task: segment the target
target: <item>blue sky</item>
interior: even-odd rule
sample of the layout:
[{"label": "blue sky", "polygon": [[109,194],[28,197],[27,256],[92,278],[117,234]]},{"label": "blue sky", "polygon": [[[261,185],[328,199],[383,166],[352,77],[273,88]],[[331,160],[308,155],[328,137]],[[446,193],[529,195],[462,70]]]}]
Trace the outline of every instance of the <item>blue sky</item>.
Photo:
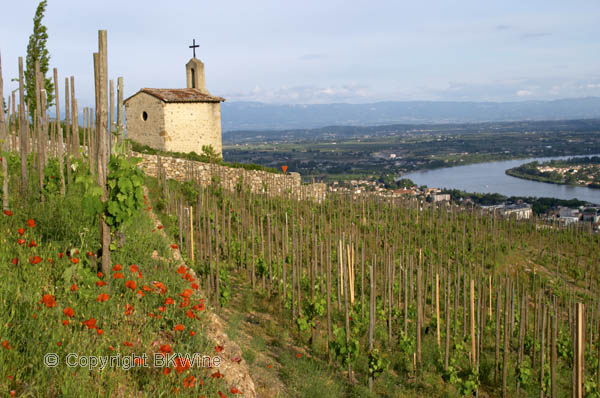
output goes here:
[{"label": "blue sky", "polygon": [[[194,37],[200,46],[197,56],[205,62],[207,89],[232,101],[259,101],[273,103],[320,103],[341,102],[360,103],[389,100],[515,101],[532,99],[539,100],[600,95],[600,1],[586,1],[398,1],[362,0],[246,1],[156,1],[120,0],[92,1],[49,0],[44,22],[48,29],[51,66],[58,67],[63,89],[65,76],[75,75],[79,107],[93,105],[93,72],[92,53],[97,50],[97,29],[108,29],[108,57],[110,77],[124,76],[125,94],[129,96],[142,87],[175,88],[185,86],[185,64],[191,56],[190,44]],[[17,57],[25,55],[37,1],[22,0],[4,3],[0,20],[0,47],[6,93],[17,86],[9,80],[17,75]]]}]

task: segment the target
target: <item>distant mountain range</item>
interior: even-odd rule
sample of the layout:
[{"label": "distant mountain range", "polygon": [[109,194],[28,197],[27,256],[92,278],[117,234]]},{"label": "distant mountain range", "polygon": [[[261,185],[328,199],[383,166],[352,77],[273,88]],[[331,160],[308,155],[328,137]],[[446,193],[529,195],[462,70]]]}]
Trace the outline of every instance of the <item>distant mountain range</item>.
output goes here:
[{"label": "distant mountain range", "polygon": [[346,104],[342,103],[305,105],[278,105],[255,102],[226,102],[221,105],[223,131],[248,130],[273,130],[303,128],[315,128],[334,125],[368,126],[401,123],[455,123],[554,120],[600,118],[600,97],[589,97],[588,98],[564,99],[549,101],[489,102],[412,101],[381,102],[365,104]]}]

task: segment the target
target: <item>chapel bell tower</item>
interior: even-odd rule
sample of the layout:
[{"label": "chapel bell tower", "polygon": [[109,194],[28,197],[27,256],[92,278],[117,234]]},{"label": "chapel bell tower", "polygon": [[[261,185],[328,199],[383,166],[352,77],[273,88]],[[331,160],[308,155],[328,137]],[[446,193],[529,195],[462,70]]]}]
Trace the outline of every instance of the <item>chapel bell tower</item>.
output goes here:
[{"label": "chapel bell tower", "polygon": [[193,88],[201,90],[204,94],[205,93],[209,94],[205,87],[204,64],[198,59],[194,57],[186,64],[186,82],[187,80],[186,88]]}]

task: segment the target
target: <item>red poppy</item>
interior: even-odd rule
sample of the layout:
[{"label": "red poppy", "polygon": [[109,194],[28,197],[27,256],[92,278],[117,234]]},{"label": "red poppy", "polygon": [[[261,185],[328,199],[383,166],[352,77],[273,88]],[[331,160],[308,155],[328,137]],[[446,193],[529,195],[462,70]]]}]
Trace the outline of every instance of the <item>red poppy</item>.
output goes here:
[{"label": "red poppy", "polygon": [[199,285],[196,283],[191,283],[191,285],[190,285],[192,289],[197,290],[199,289]]},{"label": "red poppy", "polygon": [[42,260],[42,258],[38,256],[34,256],[29,258],[29,262],[33,265],[40,263]]},{"label": "red poppy", "polygon": [[140,290],[139,289],[136,293],[136,295],[140,298],[145,296],[145,293]]},{"label": "red poppy", "polygon": [[115,264],[112,268],[113,271],[120,271],[122,270],[122,266],[119,264]]},{"label": "red poppy", "polygon": [[149,286],[145,285],[143,285],[142,287],[142,291],[143,290],[147,292],[150,292],[151,290],[151,288]]},{"label": "red poppy", "polygon": [[17,265],[18,263],[18,257],[17,259],[16,257],[12,259],[11,262],[13,265]]},{"label": "red poppy", "polygon": [[169,368],[164,368],[163,373],[164,375],[168,375],[171,371],[171,369]]},{"label": "red poppy", "polygon": [[183,274],[187,271],[186,270],[185,266],[182,265],[178,267],[177,272],[179,274]]},{"label": "red poppy", "polygon": [[42,298],[42,301],[46,307],[51,308],[56,306],[56,304],[55,297],[49,294],[44,294]]},{"label": "red poppy", "polygon": [[301,353],[297,353],[296,356],[296,358],[301,358],[302,356],[302,354]]},{"label": "red poppy", "polygon": [[271,366],[273,365],[269,364],[268,363],[267,368],[271,369],[273,367]]},{"label": "red poppy", "polygon": [[89,251],[85,254],[89,257],[93,257],[94,255],[94,253],[90,251]]},{"label": "red poppy", "polygon": [[24,235],[25,231],[25,229],[23,228],[19,228],[18,231],[19,235]]},{"label": "red poppy", "polygon": [[176,326],[175,324],[174,331],[183,331],[185,328],[185,326],[181,324],[177,324]]},{"label": "red poppy", "polygon": [[196,332],[192,330],[190,330],[189,334],[191,335],[189,336],[193,336],[191,337],[195,336]]},{"label": "red poppy", "polygon": [[110,297],[109,295],[105,293],[102,293],[98,295],[96,299],[97,302],[106,302],[109,298]]},{"label": "red poppy", "polygon": [[178,245],[176,244],[171,244],[171,248],[174,249],[178,249]]},{"label": "red poppy", "polygon": [[232,387],[231,389],[231,393],[234,394],[242,394],[242,392],[238,389],[236,387]]},{"label": "red poppy", "polygon": [[160,350],[161,352],[167,354],[165,353],[170,353],[172,352],[172,348],[169,344],[165,344],[160,346]]},{"label": "red poppy", "polygon": [[37,245],[35,241],[31,240],[29,244],[28,243],[28,247],[37,247]]},{"label": "red poppy", "polygon": [[169,297],[165,299],[164,302],[165,305],[171,305],[175,303],[175,301],[170,297]]},{"label": "red poppy", "polygon": [[134,344],[128,341],[126,341],[121,343],[125,346],[132,347],[133,345]]},{"label": "red poppy", "polygon": [[31,228],[35,227],[36,223],[35,224],[35,220],[32,219],[28,219],[27,224],[30,228]]},{"label": "red poppy", "polygon": [[190,368],[190,361],[187,359],[179,357],[178,356],[175,360],[175,371],[179,374]]},{"label": "red poppy", "polygon": [[216,345],[218,346],[215,347],[215,351],[218,353],[222,352],[223,350],[223,346]]},{"label": "red poppy", "polygon": [[158,309],[160,312],[164,312],[166,309],[166,307],[164,306],[159,306]]},{"label": "red poppy", "polygon": [[63,326],[65,326],[69,325],[69,320],[63,320],[62,322]]},{"label": "red poppy", "polygon": [[131,290],[135,290],[137,287],[137,286],[136,282],[132,280],[129,280],[125,282],[125,287],[131,289]]},{"label": "red poppy", "polygon": [[184,292],[179,294],[181,296],[187,298],[191,297],[192,293],[193,295],[193,290],[189,289],[185,289]]},{"label": "red poppy", "polygon": [[199,311],[203,311],[205,309],[204,300],[205,299],[201,299],[199,304],[194,305],[192,308],[195,310]]},{"label": "red poppy", "polygon": [[196,380],[196,378],[192,375],[190,375],[184,379],[183,382],[183,386],[186,388],[193,388],[195,384]]},{"label": "red poppy", "polygon": [[74,283],[73,283],[70,288],[70,291],[73,292],[78,290],[78,288],[76,284]]},{"label": "red poppy", "polygon": [[71,259],[71,261],[73,264],[77,264],[79,263],[79,259],[74,257],[74,258]]},{"label": "red poppy", "polygon": [[167,287],[161,282],[157,281],[153,281],[152,284],[155,287],[160,290],[160,293],[163,294],[167,292]]},{"label": "red poppy", "polygon": [[96,319],[95,318],[91,318],[87,320],[82,322],[88,329],[96,329],[97,327],[96,323]]},{"label": "red poppy", "polygon": [[129,315],[134,312],[134,307],[131,305],[126,304],[125,307],[125,313],[123,314],[128,315]]},{"label": "red poppy", "polygon": [[3,210],[3,213],[7,216],[11,216],[13,215],[12,211],[8,210]]},{"label": "red poppy", "polygon": [[220,391],[218,391],[218,394],[220,398],[227,398],[227,396]]},{"label": "red poppy", "polygon": [[96,331],[97,335],[101,335],[105,332],[101,329],[97,329]]},{"label": "red poppy", "polygon": [[5,349],[10,350],[11,348],[7,340],[4,340],[2,343],[2,345]]},{"label": "red poppy", "polygon": [[186,307],[190,305],[190,299],[186,297],[185,296],[179,306],[181,308],[182,308]]},{"label": "red poppy", "polygon": [[163,229],[163,225],[158,225],[157,228],[159,229]]},{"label": "red poppy", "polygon": [[130,265],[129,270],[130,268],[130,272],[134,273],[138,273],[140,271],[138,266],[134,264],[132,265]]},{"label": "red poppy", "polygon": [[104,281],[97,281],[96,284],[96,286],[101,287],[106,285],[106,282]]},{"label": "red poppy", "polygon": [[192,310],[187,310],[186,312],[186,316],[189,318],[195,318],[195,315]]},{"label": "red poppy", "polygon": [[61,259],[64,257],[64,253],[60,252],[58,254],[58,258]]},{"label": "red poppy", "polygon": [[124,275],[120,272],[115,272],[112,277],[114,278],[112,279],[124,279]]},{"label": "red poppy", "polygon": [[97,272],[97,274],[98,278],[102,278],[103,277],[103,273],[101,272]]},{"label": "red poppy", "polygon": [[19,245],[23,245],[26,241],[23,239],[19,238],[17,241],[17,242]]},{"label": "red poppy", "polygon": [[211,374],[211,377],[214,378],[224,378],[224,374],[221,373],[217,370],[215,373]]},{"label": "red poppy", "polygon": [[66,316],[71,318],[72,317],[74,316],[74,310],[70,307],[66,307],[63,312]]},{"label": "red poppy", "polygon": [[114,347],[112,345],[108,347],[110,349],[108,350],[114,351]]}]

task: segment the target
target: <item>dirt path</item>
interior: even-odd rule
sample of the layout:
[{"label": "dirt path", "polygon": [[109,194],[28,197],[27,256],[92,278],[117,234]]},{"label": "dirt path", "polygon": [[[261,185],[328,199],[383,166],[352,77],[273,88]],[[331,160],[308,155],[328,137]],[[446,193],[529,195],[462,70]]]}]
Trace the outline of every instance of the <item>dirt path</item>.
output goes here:
[{"label": "dirt path", "polygon": [[270,336],[275,326],[275,322],[269,314],[255,311],[243,303],[244,294],[253,294],[241,288],[233,296],[231,302],[222,311],[222,317],[228,322],[228,330],[236,342],[243,348],[242,357],[248,366],[250,374],[255,383],[256,397],[260,398],[289,397],[284,383],[278,375],[282,365],[278,362],[278,352],[282,349],[294,349],[292,339],[281,336],[276,339]]},{"label": "dirt path", "polygon": [[[242,358],[242,351],[240,347],[234,340],[230,339],[225,331],[223,319],[207,308],[208,322],[204,327],[205,334],[210,340],[214,341],[216,345],[223,348],[219,354],[222,359],[218,371],[224,375],[224,379],[230,388],[234,387],[241,391],[240,396],[250,398],[258,397],[252,377],[246,363]],[[168,241],[168,237],[162,228],[157,228],[162,224],[150,206],[148,213],[157,231]],[[176,268],[182,265],[188,268],[189,273],[196,277],[195,272],[187,266],[183,260],[179,249],[173,249],[172,251],[176,264]],[[144,191],[145,199],[149,202],[147,187],[144,187]],[[152,253],[153,257],[158,253]]]}]

